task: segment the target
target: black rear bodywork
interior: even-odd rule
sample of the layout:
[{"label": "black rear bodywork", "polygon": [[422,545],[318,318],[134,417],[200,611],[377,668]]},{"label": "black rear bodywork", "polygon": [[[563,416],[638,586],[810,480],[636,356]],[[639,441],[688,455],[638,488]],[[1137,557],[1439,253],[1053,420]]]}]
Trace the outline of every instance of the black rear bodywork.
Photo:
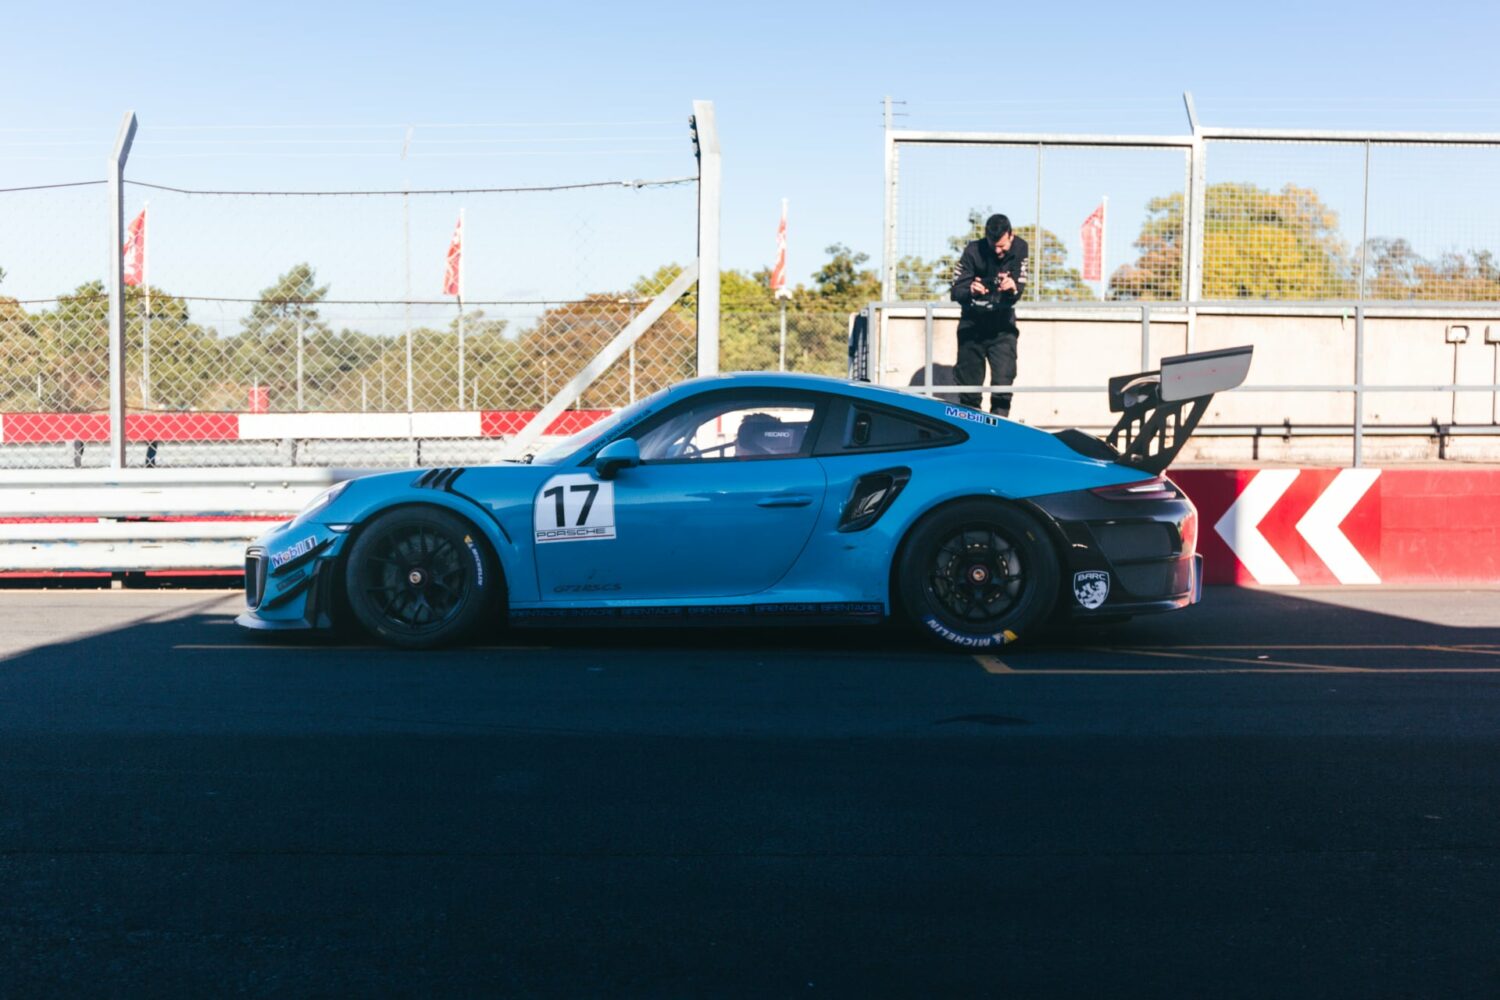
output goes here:
[{"label": "black rear bodywork", "polygon": [[[1197,513],[1189,499],[1167,480],[1163,491],[1173,495],[1162,499],[1111,499],[1086,490],[1032,497],[1030,504],[1049,523],[1063,556],[1063,606],[1075,617],[1111,617],[1173,610],[1197,602],[1201,585],[1201,556],[1196,554]],[[1080,596],[1080,581],[1097,580],[1099,572],[1107,575],[1108,595],[1098,607],[1087,607],[1087,598]]]}]

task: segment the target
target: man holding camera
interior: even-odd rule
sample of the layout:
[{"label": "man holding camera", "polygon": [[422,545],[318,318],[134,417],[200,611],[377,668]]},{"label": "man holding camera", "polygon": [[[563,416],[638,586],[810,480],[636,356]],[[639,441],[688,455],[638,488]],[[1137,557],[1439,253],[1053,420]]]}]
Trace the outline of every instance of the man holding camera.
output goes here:
[{"label": "man holding camera", "polygon": [[[1028,244],[1014,233],[1008,217],[997,213],[986,220],[983,237],[967,244],[955,269],[950,298],[963,306],[957,334],[958,347],[954,378],[959,385],[1012,385],[1016,374],[1018,330],[1014,305],[1021,298],[1028,278]],[[1011,393],[991,393],[991,411],[1001,417],[1009,416]],[[959,403],[978,409],[981,403],[981,392],[960,393]],[[991,380],[985,381],[986,363],[991,371]]]}]

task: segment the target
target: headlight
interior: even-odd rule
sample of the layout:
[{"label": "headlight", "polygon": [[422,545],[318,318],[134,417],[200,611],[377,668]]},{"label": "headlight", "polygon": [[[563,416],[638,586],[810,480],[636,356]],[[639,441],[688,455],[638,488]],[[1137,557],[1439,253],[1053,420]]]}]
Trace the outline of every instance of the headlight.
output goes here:
[{"label": "headlight", "polygon": [[323,491],[311,500],[301,511],[291,524],[298,524],[306,522],[318,511],[324,508],[334,501],[348,486],[351,480],[347,480],[336,484]]}]

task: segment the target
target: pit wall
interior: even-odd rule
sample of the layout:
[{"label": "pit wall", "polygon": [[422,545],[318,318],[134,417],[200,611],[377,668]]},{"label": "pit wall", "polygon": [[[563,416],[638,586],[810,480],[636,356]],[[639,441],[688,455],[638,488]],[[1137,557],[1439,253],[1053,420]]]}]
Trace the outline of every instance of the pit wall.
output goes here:
[{"label": "pit wall", "polygon": [[[1016,393],[1011,418],[1046,428],[1076,426],[1099,434],[1114,423],[1103,388],[1111,376],[1156,368],[1163,356],[1248,344],[1256,347],[1247,387],[1354,385],[1358,369],[1355,309],[1310,306],[1306,313],[1197,310],[1191,317],[1182,307],[1153,306],[1144,367],[1140,310],[1134,306],[1111,310],[1037,306],[1021,309],[1017,387],[1097,387],[1098,391]],[[1457,460],[1500,462],[1500,400],[1494,391],[1398,392],[1368,391],[1381,385],[1497,385],[1500,376],[1500,308],[1402,309],[1367,306],[1363,327],[1364,422],[1363,463]],[[1200,430],[1178,461],[1227,464],[1265,461],[1303,464],[1352,463],[1353,393],[1324,391],[1252,391],[1218,394]],[[871,380],[894,387],[924,384],[926,311],[920,306],[873,307]],[[953,384],[957,310],[946,306],[935,311],[933,322],[934,385]],[[1466,342],[1447,343],[1450,327],[1466,328]]]},{"label": "pit wall", "polygon": [[1450,466],[1408,468],[1331,468],[1173,469],[1170,477],[1190,496],[1199,512],[1198,550],[1204,555],[1206,583],[1251,585],[1392,585],[1500,587],[1500,468]]}]

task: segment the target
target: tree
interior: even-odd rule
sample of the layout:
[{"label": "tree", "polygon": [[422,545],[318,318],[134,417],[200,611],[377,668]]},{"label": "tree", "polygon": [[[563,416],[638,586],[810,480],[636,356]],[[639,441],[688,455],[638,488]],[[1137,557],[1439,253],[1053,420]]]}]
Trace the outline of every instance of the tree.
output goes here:
[{"label": "tree", "polygon": [[842,244],[835,244],[824,249],[830,259],[814,272],[813,279],[817,287],[817,296],[821,304],[829,308],[853,312],[863,308],[880,297],[881,289],[879,277],[875,270],[862,267],[869,261],[869,254],[854,251]]},{"label": "tree", "polygon": [[1405,239],[1374,238],[1366,243],[1367,298],[1383,300],[1473,301],[1494,301],[1500,298],[1500,265],[1489,250],[1444,253],[1434,261],[1419,256]]},{"label": "tree", "polygon": [[[1205,195],[1203,298],[1208,299],[1260,298],[1269,299],[1322,299],[1348,297],[1353,291],[1353,271],[1347,249],[1339,235],[1337,214],[1322,203],[1315,191],[1289,184],[1276,193],[1250,184],[1225,182],[1208,186]],[[1183,194],[1176,193],[1148,201],[1148,216],[1134,245],[1139,253],[1137,260],[1118,269],[1109,281],[1111,299],[1178,299],[1182,293]]]},{"label": "tree", "polygon": [[328,296],[329,285],[317,286],[315,268],[303,261],[277,277],[274,284],[262,290],[242,324],[242,331],[228,346],[226,360],[234,374],[246,383],[267,386],[274,402],[288,402],[296,398],[296,364],[299,334],[305,339],[302,345],[304,390],[322,388],[320,379],[331,369],[337,370],[337,362],[326,357],[319,348],[328,340],[329,329],[321,319],[317,304]]},{"label": "tree", "polygon": [[[1030,284],[1026,298],[1050,301],[1092,300],[1095,296],[1078,271],[1067,264],[1067,248],[1054,232],[1031,225],[1016,227],[1015,232],[1028,243],[1030,257]],[[948,300],[951,279],[963,250],[970,242],[983,238],[985,220],[992,214],[991,210],[975,208],[968,213],[967,229],[947,239],[949,252],[930,263],[916,256],[903,258],[896,263],[895,276],[899,299]]]}]

